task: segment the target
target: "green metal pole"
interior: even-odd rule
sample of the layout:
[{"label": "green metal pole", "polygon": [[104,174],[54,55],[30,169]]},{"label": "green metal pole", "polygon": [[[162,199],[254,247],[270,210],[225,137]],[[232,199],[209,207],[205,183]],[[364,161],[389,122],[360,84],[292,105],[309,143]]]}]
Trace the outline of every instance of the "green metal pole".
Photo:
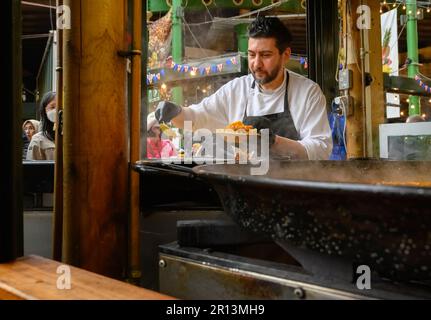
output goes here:
[{"label": "green metal pole", "polygon": [[[183,9],[181,5],[182,0],[173,0],[172,3],[172,58],[175,63],[182,63],[183,57],[183,40],[182,21],[181,16],[183,13]],[[176,87],[172,89],[172,100],[179,105],[183,105],[183,92],[181,87]]]},{"label": "green metal pole", "polygon": [[235,31],[237,35],[238,45],[238,51],[243,53],[246,54],[247,54],[248,50],[248,24],[239,24],[235,26]]},{"label": "green metal pole", "polygon": [[[418,65],[418,41],[417,18],[417,0],[407,0],[406,4],[407,24],[407,50],[408,58],[411,62],[408,66],[408,74],[409,78],[414,78],[417,74],[419,70]],[[409,115],[419,115],[421,111],[420,104],[420,98],[417,96],[409,96]]]}]

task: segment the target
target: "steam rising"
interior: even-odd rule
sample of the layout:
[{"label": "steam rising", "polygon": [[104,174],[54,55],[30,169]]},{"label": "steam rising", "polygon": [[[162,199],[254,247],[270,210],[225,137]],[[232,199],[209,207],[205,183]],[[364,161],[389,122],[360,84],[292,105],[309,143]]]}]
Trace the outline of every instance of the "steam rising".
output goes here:
[{"label": "steam rising", "polygon": [[[355,161],[273,161],[269,163],[269,172],[261,178],[271,178],[277,180],[290,180],[344,183],[356,183],[361,184],[407,186],[431,188],[431,162],[424,162],[414,161],[410,162],[365,160],[359,160]],[[244,176],[248,175],[249,171],[246,166],[234,165],[225,165],[217,167],[207,167],[205,170],[233,176]]]}]

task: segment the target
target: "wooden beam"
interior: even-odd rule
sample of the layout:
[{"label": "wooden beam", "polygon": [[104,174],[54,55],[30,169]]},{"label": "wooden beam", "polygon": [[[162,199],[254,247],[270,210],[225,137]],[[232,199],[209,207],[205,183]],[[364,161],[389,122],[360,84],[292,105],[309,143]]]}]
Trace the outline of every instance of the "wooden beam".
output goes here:
[{"label": "wooden beam", "polygon": [[126,60],[118,55],[118,51],[126,51],[126,0],[87,1],[75,0],[65,0],[64,4],[71,8],[71,30],[64,30],[64,138],[64,211],[63,262],[114,278],[126,277],[127,253],[128,191],[128,122],[126,100]]},{"label": "wooden beam", "polygon": [[[141,55],[134,55],[132,59],[132,83],[130,127],[130,164],[133,164],[140,159],[140,142],[141,101],[141,83],[142,75],[141,71],[142,55],[142,22],[143,24],[142,14],[143,10],[142,5],[142,0],[133,0],[133,21],[132,44],[132,50],[141,51]],[[129,279],[135,283],[139,283],[141,276],[140,251],[140,235],[139,230],[140,226],[139,203],[139,174],[129,166],[129,184],[130,206],[130,215],[129,254],[130,258],[129,263]]]},{"label": "wooden beam", "polygon": [[[0,264],[0,300],[149,300],[168,300],[173,298],[165,295],[102,276],[94,273],[70,266],[63,265],[58,262],[35,256],[30,256],[18,259],[14,262],[4,264]],[[60,277],[65,274],[64,271],[57,273],[65,268],[63,267],[70,267],[70,289],[58,289],[57,284]],[[61,265],[63,269],[58,269]]]},{"label": "wooden beam", "polygon": [[[362,99],[362,85],[361,74],[358,66],[360,65],[360,50],[361,46],[360,31],[357,27],[356,22],[359,17],[356,11],[360,4],[361,0],[352,0],[350,1],[342,0],[342,9],[346,19],[343,19],[343,34],[346,41],[347,39],[347,67],[352,71],[353,77],[353,86],[350,93],[354,100],[353,113],[352,113],[346,117],[347,123],[346,135],[347,147],[347,158],[349,159],[362,158],[366,156],[366,148],[364,142],[364,112],[365,114],[364,105]],[[353,106],[349,106],[350,110]],[[347,9],[347,17],[346,14],[346,7]]]},{"label": "wooden beam", "polygon": [[371,29],[366,31],[366,39],[368,43],[367,47],[368,51],[368,70],[373,80],[367,91],[367,151],[367,157],[379,158],[379,125],[385,123],[385,109],[384,86],[382,59],[381,25],[380,16],[380,3],[374,0],[368,0],[365,4],[369,6],[371,10]]},{"label": "wooden beam", "polygon": [[[53,252],[52,256],[56,261],[61,261],[62,257],[63,217],[63,134],[60,129],[55,131],[55,142],[56,146],[55,153],[55,157],[56,161],[55,166],[55,173],[54,186],[55,190],[54,195],[53,230],[53,244],[52,248]],[[57,63],[56,67],[57,77],[57,86],[56,90],[57,94],[57,112],[59,116],[63,111],[63,29],[57,29]],[[61,0],[56,0],[56,6],[60,7],[64,1]]]}]

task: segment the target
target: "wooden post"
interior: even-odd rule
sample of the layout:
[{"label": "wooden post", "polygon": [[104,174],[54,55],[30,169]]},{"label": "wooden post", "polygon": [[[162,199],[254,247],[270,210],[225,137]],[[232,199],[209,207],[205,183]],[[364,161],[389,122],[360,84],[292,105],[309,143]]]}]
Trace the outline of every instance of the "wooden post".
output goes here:
[{"label": "wooden post", "polygon": [[[139,207],[139,174],[130,168],[129,169],[130,211],[130,234],[129,238],[130,244],[129,249],[130,253],[129,270],[130,268],[129,277],[133,283],[137,283],[141,279],[139,228],[140,224]],[[130,126],[130,163],[132,164],[140,159],[140,141],[141,101],[141,64],[142,55],[134,55],[132,59],[132,86]],[[137,52],[142,50],[142,0],[133,0],[133,23],[132,50]]]},{"label": "wooden post", "polygon": [[371,10],[371,29],[367,31],[367,39],[369,44],[368,53],[368,69],[372,79],[372,82],[367,93],[367,113],[368,117],[367,122],[368,123],[367,127],[368,131],[367,134],[368,144],[367,153],[368,157],[379,158],[379,125],[385,123],[385,109],[384,88],[384,84],[382,66],[382,53],[381,30],[380,5],[378,1],[368,0],[367,3]]},{"label": "wooden post", "polygon": [[[53,246],[52,248],[53,252],[52,256],[54,260],[61,261],[62,257],[62,247],[63,225],[63,136],[59,126],[55,133],[55,142],[56,146],[55,153],[55,158],[54,193],[53,233]],[[63,29],[57,29],[57,63],[56,67],[57,77],[57,86],[56,90],[57,96],[57,112],[59,116],[63,111],[63,68],[62,70],[63,62]],[[56,0],[56,7],[59,8],[62,4],[63,0]]]},{"label": "wooden post", "polygon": [[64,30],[64,207],[63,261],[70,264],[107,276],[117,278],[125,277],[127,258],[127,240],[126,233],[128,217],[128,155],[126,91],[126,61],[116,53],[126,49],[125,24],[126,10],[126,0],[85,1],[77,0],[65,0],[64,4],[71,8],[71,30]]},{"label": "wooden post", "polygon": [[[346,118],[347,122],[346,136],[347,144],[347,158],[350,159],[361,158],[365,157],[364,132],[364,110],[362,98],[362,83],[361,74],[359,69],[360,61],[360,53],[359,49],[361,48],[360,31],[357,27],[356,23],[358,16],[356,11],[360,4],[360,0],[350,0],[350,7],[346,7],[349,1],[344,0],[342,8],[345,19],[343,19],[343,32],[345,40],[347,40],[347,61],[348,69],[352,70],[353,74],[353,86],[350,93],[354,100],[353,113]],[[346,8],[348,8],[347,13],[347,17],[346,14]]]}]

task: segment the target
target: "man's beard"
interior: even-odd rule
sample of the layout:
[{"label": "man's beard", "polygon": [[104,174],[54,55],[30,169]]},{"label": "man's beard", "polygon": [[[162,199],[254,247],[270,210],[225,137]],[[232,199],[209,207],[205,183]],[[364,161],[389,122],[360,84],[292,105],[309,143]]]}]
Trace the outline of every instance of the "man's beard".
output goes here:
[{"label": "man's beard", "polygon": [[255,71],[251,71],[254,78],[257,84],[258,83],[260,85],[264,85],[271,82],[277,77],[281,67],[281,64],[278,64],[273,70],[266,74],[268,75],[264,77],[259,79],[258,79],[255,74]]}]

